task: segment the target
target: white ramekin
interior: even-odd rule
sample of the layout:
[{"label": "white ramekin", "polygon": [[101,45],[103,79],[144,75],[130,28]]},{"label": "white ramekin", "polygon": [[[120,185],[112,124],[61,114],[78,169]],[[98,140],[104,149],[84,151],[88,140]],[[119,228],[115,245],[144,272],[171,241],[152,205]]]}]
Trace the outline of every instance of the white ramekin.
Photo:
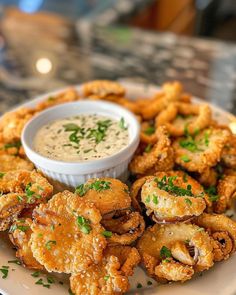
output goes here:
[{"label": "white ramekin", "polygon": [[[103,176],[118,178],[124,181],[127,179],[128,173],[128,165],[139,143],[139,138],[140,126],[135,116],[127,110],[113,103],[100,101],[91,101],[81,100],[81,101],[63,104],[53,107],[42,112],[27,123],[22,133],[22,144],[29,160],[33,162],[35,166],[47,176],[52,179],[68,186],[75,187],[80,184],[83,183],[90,178],[105,177]],[[79,162],[67,162],[50,159],[43,156],[34,151],[33,144],[35,135],[41,127],[55,120],[81,114],[92,114],[90,113],[106,116],[114,119],[119,120],[123,117],[128,127],[129,135],[129,143],[124,149],[113,155],[102,159]]]}]

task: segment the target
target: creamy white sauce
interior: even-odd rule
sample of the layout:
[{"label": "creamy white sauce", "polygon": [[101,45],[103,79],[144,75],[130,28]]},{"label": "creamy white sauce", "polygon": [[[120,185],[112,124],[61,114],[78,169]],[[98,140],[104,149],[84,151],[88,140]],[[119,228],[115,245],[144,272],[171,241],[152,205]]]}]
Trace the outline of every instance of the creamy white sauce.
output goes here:
[{"label": "creamy white sauce", "polygon": [[73,162],[77,162],[90,160],[94,160],[111,156],[127,146],[129,142],[129,135],[127,126],[123,119],[117,121],[108,117],[92,114],[82,115],[56,120],[42,127],[36,134],[33,145],[36,152],[48,158],[62,161]]}]

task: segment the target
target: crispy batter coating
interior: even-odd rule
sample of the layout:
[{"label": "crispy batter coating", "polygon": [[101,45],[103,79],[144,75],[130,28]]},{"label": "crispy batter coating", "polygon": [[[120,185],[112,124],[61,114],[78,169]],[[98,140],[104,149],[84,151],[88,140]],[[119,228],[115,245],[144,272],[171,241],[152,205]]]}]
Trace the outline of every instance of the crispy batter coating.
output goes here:
[{"label": "crispy batter coating", "polygon": [[201,130],[209,126],[211,119],[211,110],[208,104],[197,105],[184,103],[172,103],[157,116],[155,121],[157,126],[166,125],[167,129],[171,136],[175,136],[175,137],[184,135],[186,130],[186,126],[187,126],[189,134],[194,134],[197,130]]},{"label": "crispy batter coating", "polygon": [[222,179],[220,179],[217,185],[217,193],[218,197],[216,201],[213,204],[213,211],[217,213],[222,213],[224,212],[232,206],[232,203],[236,196],[236,172],[232,170],[228,170],[227,172],[226,170],[224,175],[223,173]]},{"label": "crispy batter coating", "polygon": [[187,170],[193,172],[197,172],[201,173],[205,170],[216,165],[219,161],[221,156],[222,150],[225,144],[228,140],[229,134],[228,130],[212,128],[210,128],[202,131],[193,138],[191,137],[185,137],[179,138],[174,141],[173,146],[175,154],[175,162]]},{"label": "crispy batter coating", "polygon": [[147,144],[155,144],[158,140],[158,129],[156,128],[151,124],[147,121],[143,121],[145,122],[142,122],[141,126],[140,141]]},{"label": "crispy batter coating", "polygon": [[189,97],[184,94],[182,85],[179,82],[176,81],[163,84],[162,88],[160,93],[157,93],[157,95],[147,103],[143,104],[140,110],[141,112],[142,117],[146,120],[152,119],[155,118],[158,113],[159,113],[168,106],[171,102],[184,101],[189,101]]},{"label": "crispy batter coating", "polygon": [[222,153],[221,159],[224,165],[229,168],[235,169],[236,167],[236,135],[231,134],[231,135],[228,142],[224,147]]},{"label": "crispy batter coating", "polygon": [[77,91],[74,89],[73,88],[66,90],[66,91],[53,96],[48,97],[47,99],[43,101],[38,103],[36,107],[36,111],[42,111],[46,109],[60,104],[76,101],[80,99],[80,98]]},{"label": "crispy batter coating", "polygon": [[13,142],[20,141],[21,135],[21,133],[26,123],[31,119],[35,112],[34,110],[26,108],[20,108],[15,111],[11,112],[8,112],[4,114],[0,121],[0,130],[2,131],[2,135],[4,142],[9,143]]},{"label": "crispy batter coating", "polygon": [[128,212],[123,215],[120,215],[120,217],[108,219],[104,219],[102,220],[102,224],[106,230],[111,231],[112,233],[111,237],[109,237],[108,242],[110,244],[116,244],[129,245],[134,242],[141,236],[144,231],[145,227],[145,223],[142,216],[137,212]]},{"label": "crispy batter coating", "polygon": [[88,82],[84,84],[83,85],[83,92],[84,96],[89,98],[92,99],[99,99],[115,101],[119,98],[123,98],[125,94],[125,90],[123,86],[116,82],[107,80],[93,80],[95,81]]},{"label": "crispy batter coating", "polygon": [[202,214],[206,207],[206,201],[207,197],[202,186],[199,183],[189,176],[180,171],[173,171],[169,172],[160,172],[144,183],[142,187],[141,200],[145,205],[147,209],[147,215],[152,215],[153,220],[156,222],[168,222],[185,221],[195,216]]},{"label": "crispy batter coating", "polygon": [[107,243],[105,237],[103,236],[104,228],[100,225],[101,215],[94,205],[85,201],[69,191],[64,191],[53,196],[47,204],[42,204],[34,210],[33,217],[33,223],[31,227],[33,232],[30,241],[33,255],[49,272],[56,271],[54,272],[75,273],[85,270],[94,263],[97,264],[101,262],[103,250],[105,249]]},{"label": "crispy batter coating", "polygon": [[23,159],[17,156],[14,156],[6,154],[0,154],[0,170],[1,172],[5,172],[17,170],[28,170],[30,171],[34,169],[34,164],[29,161],[25,159]]},{"label": "crispy batter coating", "polygon": [[101,295],[105,294],[108,295],[116,295],[123,294],[128,291],[129,285],[128,278],[123,273],[120,269],[120,264],[118,258],[114,256],[109,256],[104,258],[100,264],[91,266],[85,270],[80,272],[77,274],[71,276],[70,281],[71,288],[72,292],[76,295],[88,295],[86,294]]},{"label": "crispy batter coating", "polygon": [[83,194],[81,197],[85,200],[89,202],[94,203],[101,213],[102,216],[109,214],[114,213],[119,210],[128,209],[131,207],[131,199],[129,195],[129,191],[128,186],[117,179],[106,177],[102,178],[94,178],[90,179],[82,186],[80,186],[81,190],[77,189],[76,192],[79,195]]},{"label": "crispy batter coating", "polygon": [[212,239],[214,259],[215,261],[219,261],[223,260],[228,259],[231,254],[235,252],[236,248],[236,222],[224,215],[216,214],[209,214],[205,213],[195,219],[194,222],[198,225],[206,229],[209,233]]},{"label": "crispy batter coating", "polygon": [[106,257],[110,256],[114,256],[118,258],[120,265],[120,270],[127,276],[132,276],[134,272],[134,268],[140,263],[141,259],[137,249],[134,247],[119,245],[115,245],[117,246],[108,246],[105,250],[105,255]]},{"label": "crispy batter coating", "polygon": [[[158,280],[163,278],[169,281],[175,281],[179,278],[182,281],[189,279],[193,273],[192,269],[195,271],[202,271],[210,268],[213,264],[213,250],[210,237],[204,230],[193,224],[180,223],[174,224],[162,225],[156,224],[152,227],[148,228],[138,242],[137,247],[142,259],[142,261],[147,270],[148,274]],[[190,250],[186,258],[186,251],[181,251],[181,247],[178,247],[178,255],[176,255],[176,242],[180,242],[185,245]],[[186,259],[189,260],[189,254],[193,257],[194,265],[186,264]],[[166,263],[172,263],[169,267],[164,264]],[[176,267],[174,262],[177,262]],[[175,256],[173,259],[173,253]],[[180,273],[178,278],[178,272]],[[191,254],[193,251],[193,256]],[[182,269],[180,266],[181,263]]]},{"label": "crispy batter coating", "polygon": [[24,208],[28,208],[44,202],[52,195],[53,188],[45,178],[40,174],[35,171],[18,170],[5,173],[0,179],[0,191],[2,192],[0,206],[0,231],[3,231],[7,229],[13,221],[14,221]]},{"label": "crispy batter coating", "polygon": [[174,163],[173,154],[173,150],[171,146],[171,142],[168,136],[166,128],[162,126],[158,128],[158,141],[152,148],[150,152],[145,152],[140,155],[135,155],[131,162],[129,166],[130,171],[134,174],[141,174],[139,175],[147,174],[152,174],[158,171],[167,171],[172,169]]},{"label": "crispy batter coating", "polygon": [[207,187],[214,186],[217,184],[218,178],[218,174],[215,168],[214,167],[212,168],[208,168],[203,171],[201,172],[203,173],[197,173],[194,175],[197,180],[203,185]]},{"label": "crispy batter coating", "polygon": [[28,219],[17,219],[12,225],[9,232],[9,237],[11,241],[16,248],[17,249],[16,253],[16,257],[20,260],[23,266],[28,268],[30,269],[34,269],[43,270],[43,267],[33,256],[29,242],[32,232],[32,231],[30,227],[32,223],[32,219],[26,218]]}]

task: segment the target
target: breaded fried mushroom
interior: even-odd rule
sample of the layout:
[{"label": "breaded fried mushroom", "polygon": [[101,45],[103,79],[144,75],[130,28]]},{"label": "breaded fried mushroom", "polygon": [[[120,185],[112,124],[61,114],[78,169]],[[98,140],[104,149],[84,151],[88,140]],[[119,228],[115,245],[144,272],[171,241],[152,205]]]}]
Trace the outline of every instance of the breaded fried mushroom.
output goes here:
[{"label": "breaded fried mushroom", "polygon": [[42,100],[44,101],[38,103],[36,107],[36,111],[42,111],[46,109],[60,104],[65,103],[71,102],[79,100],[79,97],[78,92],[74,89],[72,88],[56,95],[49,96],[46,100]]},{"label": "breaded fried mushroom", "polygon": [[33,211],[33,223],[31,227],[33,232],[30,240],[32,252],[37,261],[43,265],[47,271],[52,272],[77,273],[86,270],[93,264],[99,264],[102,260],[103,251],[107,244],[106,239],[103,234],[104,228],[100,225],[101,215],[98,209],[92,204],[83,200],[76,195],[68,191],[64,191],[53,196],[46,204],[42,204]]},{"label": "breaded fried mushroom", "polygon": [[195,225],[182,223],[163,225],[156,224],[152,227],[148,228],[138,242],[137,247],[142,259],[142,262],[147,270],[148,274],[157,280],[174,281],[179,281],[183,282],[190,279],[196,271],[202,271],[208,269],[213,266],[213,250],[210,237],[203,229]]},{"label": "breaded fried mushroom", "polygon": [[142,187],[141,200],[145,205],[147,210],[145,214],[151,215],[153,220],[158,223],[168,223],[188,220],[203,213],[206,207],[206,202],[208,202],[208,198],[204,191],[203,187],[195,180],[186,174],[180,171],[172,171],[170,172],[160,172],[145,182]]},{"label": "breaded fried mushroom", "polygon": [[228,142],[225,145],[223,149],[221,158],[222,162],[226,167],[234,169],[236,168],[236,135],[231,134],[231,135]]},{"label": "breaded fried mushroom", "polygon": [[220,160],[222,151],[225,144],[228,140],[229,136],[229,131],[225,129],[209,128],[202,131],[193,137],[189,135],[184,137],[179,138],[174,141],[173,146],[175,154],[175,162],[187,170],[193,172],[197,172],[201,173],[205,170],[216,165]]},{"label": "breaded fried mushroom", "polygon": [[199,131],[209,126],[211,119],[211,110],[208,104],[204,104],[198,105],[183,103],[172,103],[156,117],[155,121],[157,126],[165,125],[170,135],[176,137],[185,135],[186,126],[188,130],[188,134],[194,135],[197,129]]},{"label": "breaded fried mushroom", "polygon": [[83,95],[88,98],[91,99],[99,99],[106,100],[115,101],[120,98],[123,98],[125,94],[125,90],[123,86],[116,82],[107,80],[93,80],[95,81],[88,82],[83,84]]},{"label": "breaded fried mushroom", "polygon": [[209,214],[205,213],[195,219],[194,222],[199,226],[205,228],[208,232],[212,240],[213,247],[214,261],[219,261],[228,259],[236,250],[236,222],[224,215],[216,214]]},{"label": "breaded fried mushroom", "polygon": [[0,154],[0,170],[1,172],[5,172],[17,170],[26,170],[30,171],[34,169],[34,164],[29,161],[25,159],[23,159],[17,156],[14,156],[6,154]]},{"label": "breaded fried mushroom", "polygon": [[3,231],[9,228],[10,224],[14,221],[24,208],[28,208],[33,207],[37,204],[45,202],[51,195],[53,191],[53,187],[49,183],[43,176],[35,171],[17,170],[19,171],[14,171],[3,173],[0,179],[0,191],[2,192],[0,206],[0,231]]},{"label": "breaded fried mushroom", "polygon": [[31,235],[32,231],[30,227],[32,223],[32,220],[28,218],[24,219],[20,218],[15,221],[11,226],[9,232],[9,237],[11,241],[16,248],[17,249],[16,253],[16,257],[20,260],[21,264],[25,267],[31,269],[43,270],[43,267],[33,256],[29,242]]},{"label": "breaded fried mushroom", "polygon": [[105,294],[108,295],[119,295],[123,294],[128,291],[129,285],[128,278],[123,273],[120,269],[120,264],[118,258],[114,256],[108,256],[103,258],[102,262],[100,264],[91,266],[85,270],[71,276],[70,279],[70,283],[72,292],[76,295],[88,295],[86,294],[101,295]]},{"label": "breaded fried mushroom", "polygon": [[129,166],[130,171],[134,174],[145,175],[150,175],[158,171],[167,171],[172,169],[174,163],[173,154],[173,150],[171,146],[171,142],[168,136],[166,128],[162,126],[158,128],[158,140],[156,144],[150,149],[152,150],[146,151],[140,155],[135,155],[131,162]]}]

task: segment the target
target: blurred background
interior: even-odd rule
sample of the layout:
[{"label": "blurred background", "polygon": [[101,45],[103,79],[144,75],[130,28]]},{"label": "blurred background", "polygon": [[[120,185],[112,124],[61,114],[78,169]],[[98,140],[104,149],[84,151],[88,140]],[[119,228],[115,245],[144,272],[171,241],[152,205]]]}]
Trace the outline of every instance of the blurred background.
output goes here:
[{"label": "blurred background", "polygon": [[4,111],[15,104],[41,93],[70,84],[77,84],[84,81],[97,78],[115,79],[120,78],[147,83],[160,84],[167,80],[177,79],[183,82],[188,90],[197,95],[212,100],[230,110],[234,110],[236,103],[236,51],[234,43],[236,39],[236,0],[230,0],[69,0],[0,0],[0,112]]}]

